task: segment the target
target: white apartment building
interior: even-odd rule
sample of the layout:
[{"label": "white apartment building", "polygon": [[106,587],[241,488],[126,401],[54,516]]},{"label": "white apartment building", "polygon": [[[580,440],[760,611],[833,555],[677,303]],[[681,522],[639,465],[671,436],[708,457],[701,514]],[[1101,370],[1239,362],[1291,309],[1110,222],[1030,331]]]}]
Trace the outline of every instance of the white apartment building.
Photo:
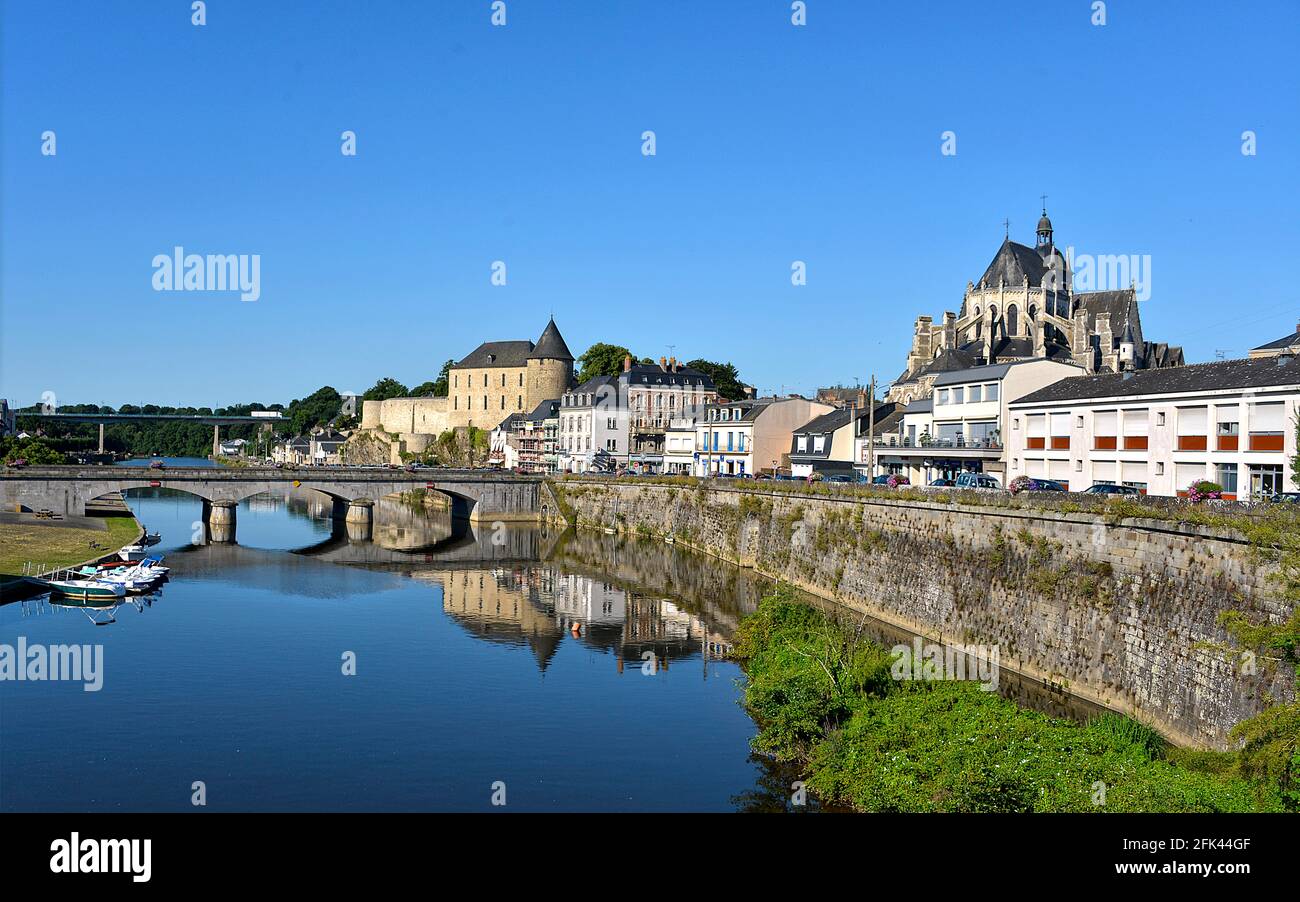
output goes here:
[{"label": "white apartment building", "polygon": [[1150,495],[1183,496],[1191,482],[1204,479],[1221,485],[1227,498],[1263,497],[1279,492],[1300,490],[1291,471],[1296,452],[1297,411],[1300,407],[1300,364],[1294,355],[1224,361],[1173,368],[1081,377],[1061,381],[1014,401],[1009,407],[1008,475],[1057,479],[1076,492],[1099,482],[1130,485]]},{"label": "white apartment building", "polygon": [[[891,474],[906,475],[912,484],[925,485],[938,478],[953,479],[962,472],[985,472],[1005,481],[1006,474],[1004,445],[1009,402],[1085,371],[1080,366],[1048,359],[1028,359],[1009,363],[975,367],[942,373],[935,379],[931,398],[914,401],[902,410],[901,416],[876,431],[874,449],[875,475]],[[867,437],[861,437],[854,459],[859,466],[868,464]]]},{"label": "white apartment building", "polygon": [[680,417],[671,419],[665,433],[665,440],[663,460],[663,473],[671,475],[691,475],[697,472],[696,462],[698,417]]},{"label": "white apartment building", "polygon": [[620,402],[620,382],[615,376],[597,376],[568,391],[561,397],[557,449],[559,470],[563,472],[580,473],[596,470],[604,470],[614,465],[626,463],[628,454],[628,419],[626,406]]}]

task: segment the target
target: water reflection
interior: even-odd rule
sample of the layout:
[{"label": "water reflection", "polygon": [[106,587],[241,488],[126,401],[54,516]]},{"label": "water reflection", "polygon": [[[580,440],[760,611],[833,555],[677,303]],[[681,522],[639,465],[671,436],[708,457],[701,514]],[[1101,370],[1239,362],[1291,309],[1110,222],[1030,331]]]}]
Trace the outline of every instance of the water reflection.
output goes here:
[{"label": "water reflection", "polygon": [[[509,783],[512,811],[808,811],[790,800],[796,773],[749,752],[755,728],[739,704],[743,671],[726,657],[736,628],[773,585],[761,575],[651,539],[513,525],[486,529],[395,497],[377,499],[369,539],[350,534],[332,499],[314,492],[287,491],[246,500],[235,544],[190,544],[201,504],[194,496],[158,490],[127,498],[142,520],[161,532],[171,578],[165,595],[126,600],[144,619],[119,606],[108,612],[119,625],[95,631],[85,610],[40,599],[0,607],[0,642],[103,643],[109,667],[101,693],[53,683],[3,683],[4,743],[0,743],[1,807],[6,810],[187,810],[195,774],[219,775],[211,810],[491,811],[487,788],[497,779]],[[104,760],[137,761],[106,784],[83,779]],[[910,637],[875,624],[873,635],[891,644]],[[357,675],[340,674],[340,655],[356,652]]]}]

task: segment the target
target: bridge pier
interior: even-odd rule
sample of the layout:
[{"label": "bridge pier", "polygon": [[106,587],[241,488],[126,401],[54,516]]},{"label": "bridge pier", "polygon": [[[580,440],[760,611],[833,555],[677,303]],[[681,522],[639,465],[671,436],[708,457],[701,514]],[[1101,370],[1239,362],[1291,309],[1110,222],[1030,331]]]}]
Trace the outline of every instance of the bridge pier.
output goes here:
[{"label": "bridge pier", "polygon": [[203,518],[207,527],[208,541],[215,543],[234,543],[236,539],[236,518],[237,502],[229,501],[221,501],[209,502],[205,501],[203,507]]},{"label": "bridge pier", "polygon": [[220,454],[220,439],[219,435],[220,425],[219,423],[214,423],[213,427],[214,431],[213,434],[212,457],[215,460]]},{"label": "bridge pier", "polygon": [[345,522],[348,539],[354,542],[371,541],[373,533],[373,514],[374,502],[368,499],[355,499],[349,504]]},{"label": "bridge pier", "polygon": [[105,424],[101,422],[98,425],[98,453],[102,455],[105,451]]}]

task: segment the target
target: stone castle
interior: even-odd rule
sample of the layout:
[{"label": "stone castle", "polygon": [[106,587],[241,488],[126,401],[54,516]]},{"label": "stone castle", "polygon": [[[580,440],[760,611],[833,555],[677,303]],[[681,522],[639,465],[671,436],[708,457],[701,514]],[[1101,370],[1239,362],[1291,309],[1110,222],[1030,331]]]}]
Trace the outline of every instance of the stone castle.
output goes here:
[{"label": "stone castle", "polygon": [[906,369],[892,385],[886,400],[904,403],[929,396],[935,379],[940,373],[1037,357],[1079,365],[1087,373],[1118,372],[1121,368],[1144,369],[1183,365],[1182,348],[1144,340],[1135,288],[1073,293],[1068,262],[1054,244],[1052,224],[1044,209],[1036,230],[1036,245],[1031,247],[1005,239],[978,283],[968,281],[959,313],[946,312],[938,325],[928,316],[918,317]]},{"label": "stone castle", "polygon": [[536,343],[526,340],[485,342],[448,370],[448,397],[393,398],[382,401],[363,401],[361,429],[364,435],[394,446],[386,456],[393,462],[400,460],[400,452],[421,453],[445,431],[474,426],[487,432],[512,413],[526,413],[545,400],[558,399],[574,384],[574,359],[552,317]]}]

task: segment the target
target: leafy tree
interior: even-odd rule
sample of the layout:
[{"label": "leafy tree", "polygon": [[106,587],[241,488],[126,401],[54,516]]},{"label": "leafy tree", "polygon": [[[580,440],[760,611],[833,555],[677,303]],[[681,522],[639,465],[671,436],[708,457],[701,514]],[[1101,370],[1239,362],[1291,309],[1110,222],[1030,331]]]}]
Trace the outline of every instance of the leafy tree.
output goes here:
[{"label": "leafy tree", "polygon": [[745,396],[744,387],[740,380],[739,374],[735,366],[730,363],[718,363],[701,359],[688,362],[687,366],[701,371],[710,376],[719,395],[729,400],[736,400]]},{"label": "leafy tree", "polygon": [[581,383],[598,376],[614,376],[622,371],[625,358],[632,354],[625,346],[599,342],[592,345],[578,358],[579,369],[577,380]]},{"label": "leafy tree", "polygon": [[436,397],[447,397],[449,394],[450,378],[449,374],[451,369],[455,364],[455,360],[449,359],[443,365],[440,371],[438,379],[434,382],[432,394]]},{"label": "leafy tree", "polygon": [[403,384],[392,378],[386,377],[380,380],[363,394],[362,399],[367,401],[374,400],[382,401],[392,398],[409,396],[409,389]]},{"label": "leafy tree", "polygon": [[60,464],[66,463],[65,455],[56,450],[45,440],[31,437],[20,439],[15,436],[6,436],[0,440],[0,459],[7,463],[11,461],[22,459],[31,465]]},{"label": "leafy tree", "polygon": [[324,386],[305,399],[296,400],[291,403],[287,412],[293,435],[302,435],[316,426],[330,422],[339,412],[342,398],[333,387]]}]

